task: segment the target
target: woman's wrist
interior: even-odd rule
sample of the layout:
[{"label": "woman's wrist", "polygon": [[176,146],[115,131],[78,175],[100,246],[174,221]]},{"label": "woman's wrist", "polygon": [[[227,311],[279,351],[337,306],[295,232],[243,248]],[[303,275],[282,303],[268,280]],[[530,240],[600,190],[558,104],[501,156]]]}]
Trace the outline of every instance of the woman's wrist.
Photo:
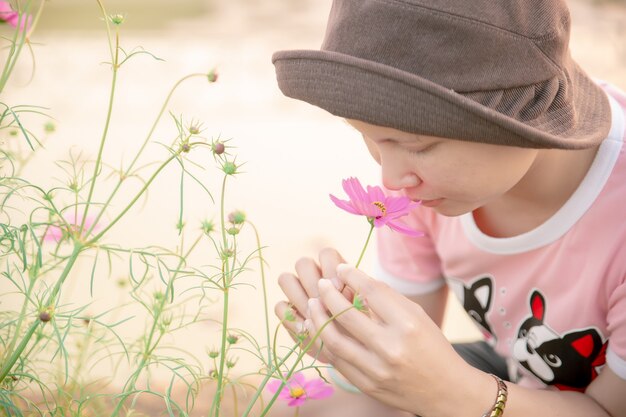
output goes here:
[{"label": "woman's wrist", "polygon": [[491,374],[490,375],[496,383],[496,395],[493,406],[484,413],[482,417],[500,417],[503,415],[506,404],[508,397],[508,389],[506,383],[502,379],[495,375]]},{"label": "woman's wrist", "polygon": [[462,417],[483,417],[486,412],[489,417],[496,399],[497,387],[496,382],[491,374],[486,373],[467,365],[466,372],[459,372],[452,376],[456,381],[448,387],[454,387],[448,395],[448,401],[444,398],[441,399],[443,408],[441,414],[446,415]]}]

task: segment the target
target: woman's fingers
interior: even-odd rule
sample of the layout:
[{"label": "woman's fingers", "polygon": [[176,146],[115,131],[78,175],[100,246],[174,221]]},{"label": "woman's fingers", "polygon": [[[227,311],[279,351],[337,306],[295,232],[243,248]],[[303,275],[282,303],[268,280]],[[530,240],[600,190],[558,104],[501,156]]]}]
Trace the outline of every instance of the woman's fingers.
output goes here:
[{"label": "woman's fingers", "polygon": [[307,304],[309,297],[297,276],[291,273],[284,273],[279,276],[278,281],[279,285],[283,292],[299,314],[305,318],[308,306]]},{"label": "woman's fingers", "polygon": [[297,276],[299,279],[301,284],[309,298],[318,296],[318,292],[317,283],[322,275],[320,268],[314,260],[310,258],[300,258],[296,263],[295,267]]},{"label": "woman's fingers", "polygon": [[304,317],[297,312],[289,302],[281,301],[276,304],[274,309],[276,316],[280,318],[282,325],[286,328],[292,333],[301,333],[304,329],[303,325]]},{"label": "woman's fingers", "polygon": [[336,278],[337,273],[336,270],[337,266],[342,263],[345,263],[345,261],[338,252],[334,249],[330,248],[326,248],[321,250],[319,254],[319,261],[322,277],[327,278]]},{"label": "woman's fingers", "polygon": [[[309,332],[304,325],[304,318],[297,312],[293,308],[290,304],[284,301],[281,301],[275,305],[275,313],[281,320],[282,325],[286,328],[292,339],[303,347],[307,346],[311,339]],[[322,350],[321,340],[317,340],[309,348],[307,352],[310,356],[314,357],[320,361],[326,363],[330,362],[328,356]]]},{"label": "woman's fingers", "polygon": [[346,264],[342,264],[337,267],[337,275],[339,280],[354,291],[356,295],[360,298],[367,308],[385,323],[390,324],[403,322],[411,311],[413,304],[405,297],[394,291],[385,284],[373,279],[361,271],[353,267]]},{"label": "woman's fingers", "polygon": [[331,363],[336,364],[338,359],[351,363],[357,368],[362,370],[376,365],[377,361],[368,348],[355,339],[351,337],[342,330],[339,324],[332,320],[319,299],[312,298],[309,302],[310,319],[304,322],[309,332],[309,337],[314,338],[319,331],[317,338],[323,342],[324,350],[329,352],[333,359]]},{"label": "woman's fingers", "polygon": [[[381,327],[377,318],[369,316],[365,313],[354,308],[354,304],[350,302],[328,281],[320,281],[319,285],[320,297],[324,307],[335,317],[334,319],[347,334],[361,343],[371,350],[370,344],[378,341],[384,329]],[[309,310],[311,307],[311,302],[309,302]]]}]

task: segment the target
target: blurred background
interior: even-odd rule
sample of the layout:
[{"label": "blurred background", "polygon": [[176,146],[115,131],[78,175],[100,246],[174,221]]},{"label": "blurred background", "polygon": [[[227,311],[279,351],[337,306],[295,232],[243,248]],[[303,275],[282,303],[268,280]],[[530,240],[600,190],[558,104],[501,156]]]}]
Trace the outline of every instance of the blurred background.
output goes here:
[{"label": "blurred background", "polygon": [[[276,85],[271,56],[276,49],[319,49],[331,0],[107,0],[107,12],[124,14],[120,43],[128,52],[139,46],[164,60],[160,62],[142,54],[121,67],[111,133],[104,157],[112,166],[128,160],[145,136],[171,86],[183,76],[217,67],[219,82],[209,85],[202,78],[186,82],[175,94],[168,109],[175,115],[201,122],[206,136],[231,139],[244,173],[232,181],[227,206],[245,211],[259,229],[269,270],[270,305],[282,298],[275,278],[283,271],[291,271],[298,257],[315,256],[322,247],[335,246],[349,262],[355,263],[369,228],[364,220],[335,209],[327,194],[343,195],[340,184],[342,177],[357,176],[365,183],[378,183],[378,167],[370,159],[357,134],[344,123],[318,108],[283,97]],[[10,88],[4,93],[3,102],[43,105],[56,120],[57,129],[25,174],[34,181],[52,186],[56,180],[54,159],[66,159],[70,148],[80,147],[88,158],[96,155],[105,113],[110,83],[106,35],[96,2],[81,0],[55,0],[47,3],[41,25],[34,37],[35,74],[28,54],[20,61]],[[573,19],[571,46],[574,57],[591,74],[626,89],[626,1],[569,0]],[[160,179],[147,204],[133,218],[113,230],[109,240],[136,247],[150,243],[173,247],[177,241],[178,206],[172,203],[177,197],[178,175],[171,175]],[[258,291],[244,286],[233,295],[232,324],[251,330],[258,328],[262,301]],[[452,340],[469,340],[479,335],[453,302],[444,329]],[[187,204],[185,220],[189,228],[197,228],[203,218],[216,218],[217,208],[198,192],[198,199]],[[125,295],[112,281],[99,283],[93,298],[95,311]],[[67,296],[84,301],[92,297],[77,272]],[[154,137],[165,142],[171,140],[172,122],[165,117]],[[193,350],[198,332],[175,341]],[[147,151],[155,160],[163,156],[163,148],[152,144]],[[375,247],[370,247],[363,265],[366,270],[371,268]],[[258,288],[258,272],[243,278]],[[213,259],[197,260],[209,264]],[[134,324],[143,329],[143,321]],[[88,271],[89,262],[81,267]]]}]

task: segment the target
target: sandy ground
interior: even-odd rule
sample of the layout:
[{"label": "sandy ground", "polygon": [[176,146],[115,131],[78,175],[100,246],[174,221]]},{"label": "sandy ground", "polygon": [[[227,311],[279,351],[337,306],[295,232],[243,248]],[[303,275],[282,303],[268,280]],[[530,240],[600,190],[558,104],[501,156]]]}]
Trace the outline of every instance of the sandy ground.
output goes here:
[{"label": "sandy ground", "polygon": [[[171,85],[182,76],[217,66],[220,74],[219,82],[210,86],[198,79],[187,82],[176,93],[169,108],[175,115],[184,115],[185,120],[201,120],[208,136],[230,138],[237,147],[237,161],[245,161],[245,173],[236,179],[229,190],[227,207],[243,209],[260,230],[268,264],[269,298],[272,305],[282,297],[275,280],[281,271],[292,270],[295,260],[302,256],[313,256],[326,245],[338,248],[348,261],[355,262],[368,227],[364,221],[337,210],[328,200],[328,192],[341,194],[340,179],[355,175],[367,183],[377,183],[379,170],[369,158],[356,133],[320,109],[282,97],[276,85],[270,54],[279,49],[319,48],[331,0],[260,2],[240,0],[215,0],[205,7],[195,4],[192,16],[179,13],[153,27],[147,24],[132,26],[139,9],[127,16],[129,30],[122,30],[122,45],[129,50],[139,45],[165,61],[155,61],[144,55],[122,67],[109,141],[104,155],[113,166],[128,160],[146,133]],[[59,128],[48,144],[48,152],[37,157],[25,174],[42,184],[52,184],[56,177],[53,160],[67,157],[69,147],[78,146],[88,155],[95,155],[103,122],[111,72],[102,62],[107,60],[107,47],[96,9],[77,16],[67,13],[69,3],[59,0],[48,5],[51,14],[69,19],[81,17],[80,25],[46,23],[35,39],[42,44],[35,47],[37,72],[29,83],[31,63],[26,59],[19,63],[13,86],[2,98],[5,102],[38,104],[50,108]],[[626,89],[626,11],[614,5],[592,6],[590,2],[571,0],[573,18],[572,49],[575,58],[593,75]],[[109,241],[141,246],[151,242],[173,247],[178,240],[174,227],[178,215],[176,203],[179,176],[173,173],[158,181],[147,205],[130,220],[113,229]],[[110,281],[100,281],[92,298],[82,277],[91,265],[86,262],[79,265],[65,295],[66,301],[91,300],[93,312],[126,296],[113,282],[124,274],[120,269]],[[231,322],[262,338],[259,319],[262,303],[259,292],[247,286],[233,293]],[[451,340],[468,340],[479,335],[453,302],[445,324],[445,331]],[[215,216],[217,209],[199,194],[187,202],[185,220],[190,225]],[[177,337],[174,342],[202,356],[209,341],[198,342],[198,333],[207,340],[215,336],[214,327],[207,326]],[[168,141],[174,129],[168,120],[160,125],[155,137]],[[163,157],[162,148],[155,145],[148,147],[148,159]],[[135,320],[127,331],[129,337],[144,327],[143,320]],[[258,271],[242,277],[244,281],[258,287]],[[375,247],[369,249],[363,268],[371,268]],[[217,181],[209,178],[210,187],[217,192]],[[243,357],[242,366],[255,366]]]}]

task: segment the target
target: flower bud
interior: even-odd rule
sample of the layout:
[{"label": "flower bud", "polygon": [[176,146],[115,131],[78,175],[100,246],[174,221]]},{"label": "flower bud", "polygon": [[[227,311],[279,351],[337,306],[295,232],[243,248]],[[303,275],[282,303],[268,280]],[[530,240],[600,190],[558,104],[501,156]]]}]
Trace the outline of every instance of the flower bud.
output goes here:
[{"label": "flower bud", "polygon": [[172,314],[164,314],[162,317],[162,322],[163,326],[167,327],[171,324],[172,320],[173,319]]},{"label": "flower bud", "polygon": [[113,14],[109,16],[109,20],[115,25],[120,25],[124,22],[125,18],[124,15],[120,14]]},{"label": "flower bud", "polygon": [[200,126],[197,124],[193,124],[189,126],[188,130],[190,134],[194,135],[198,135],[200,132]]},{"label": "flower bud", "polygon": [[229,213],[228,217],[228,221],[233,224],[239,225],[244,223],[246,219],[246,216],[244,212],[239,210],[237,210],[230,213]]},{"label": "flower bud", "polygon": [[190,147],[189,143],[183,143],[181,146],[180,151],[184,153],[188,153],[190,151]]},{"label": "flower bud", "polygon": [[207,78],[210,83],[213,83],[217,81],[218,79],[218,74],[216,69],[211,69],[207,75]]},{"label": "flower bud", "polygon": [[227,360],[226,363],[226,367],[229,369],[231,369],[236,365],[237,361],[238,360]]},{"label": "flower bud", "polygon": [[227,161],[223,163],[222,170],[228,175],[234,175],[237,171],[237,167],[233,162]]},{"label": "flower bud", "polygon": [[240,230],[236,227],[231,227],[226,230],[228,234],[234,236],[238,234]]},{"label": "flower bud", "polygon": [[353,299],[353,303],[352,303],[355,308],[360,311],[366,311],[367,309],[366,303],[362,296],[356,293]]},{"label": "flower bud", "polygon": [[44,124],[44,131],[47,133],[52,133],[56,131],[56,126],[53,122],[49,121]]},{"label": "flower bud", "polygon": [[50,313],[47,311],[43,311],[41,312],[40,312],[38,317],[41,322],[46,323],[50,321],[52,317]]},{"label": "flower bud", "polygon": [[207,235],[214,231],[215,231],[215,226],[213,222],[211,221],[206,220],[202,222],[201,227],[202,231]]},{"label": "flower bud", "polygon": [[287,321],[292,322],[296,320],[293,310],[290,309],[285,312],[284,320]]},{"label": "flower bud", "polygon": [[225,151],[225,146],[223,142],[217,141],[219,142],[212,143],[211,147],[214,154],[219,155],[223,154]]},{"label": "flower bud", "polygon": [[236,335],[229,334],[226,339],[229,344],[236,344],[239,339],[240,338]]},{"label": "flower bud", "polygon": [[217,358],[219,356],[219,352],[215,350],[212,350],[208,352],[208,356],[213,359]]},{"label": "flower bud", "polygon": [[302,344],[308,338],[309,334],[308,330],[304,330],[304,331],[297,333],[296,336],[297,340]]}]

